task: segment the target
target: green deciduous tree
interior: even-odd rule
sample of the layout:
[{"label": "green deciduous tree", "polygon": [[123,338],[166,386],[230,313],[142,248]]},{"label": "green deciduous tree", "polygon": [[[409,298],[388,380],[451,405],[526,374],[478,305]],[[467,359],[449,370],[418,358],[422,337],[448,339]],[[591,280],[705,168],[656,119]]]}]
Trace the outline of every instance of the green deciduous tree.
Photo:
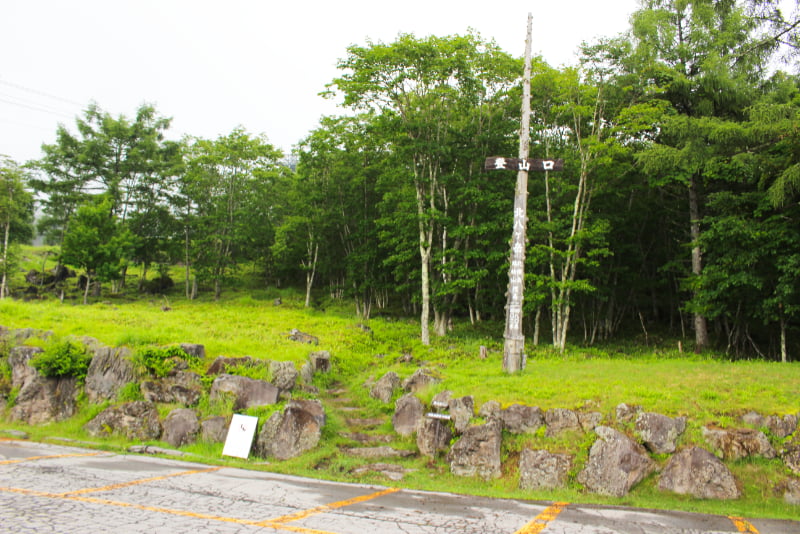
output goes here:
[{"label": "green deciduous tree", "polygon": [[[448,210],[448,203],[453,194],[447,176],[456,176],[459,141],[457,133],[465,113],[484,100],[495,97],[516,79],[515,62],[493,43],[484,41],[477,35],[419,38],[401,34],[393,44],[370,43],[366,46],[351,46],[338,67],[346,72],[331,84],[344,94],[344,104],[356,109],[371,110],[381,114],[383,138],[391,147],[398,173],[405,173],[415,202],[417,243],[420,269],[421,339],[424,344],[430,344],[430,315],[432,305],[432,272],[437,254],[435,247],[446,247],[446,226],[441,216]],[[437,320],[439,333],[447,321],[444,313]]]},{"label": "green deciduous tree", "polygon": [[12,244],[31,238],[31,225],[33,213],[33,196],[26,188],[26,172],[13,161],[0,155],[0,234],[2,238],[2,250],[0,254],[0,299],[4,298],[9,292],[9,277],[16,263],[12,249]]},{"label": "green deciduous tree", "polygon": [[90,288],[95,281],[103,282],[117,280],[123,275],[123,269],[132,254],[134,237],[112,211],[113,200],[103,194],[78,208],[77,212],[64,236],[61,255],[61,261],[65,264],[84,269],[86,277],[83,300],[83,304],[87,303]]},{"label": "green deciduous tree", "polygon": [[252,136],[241,128],[236,128],[229,134],[214,140],[195,139],[186,150],[186,172],[181,181],[182,203],[184,207],[183,223],[191,246],[191,263],[201,281],[212,284],[215,298],[219,298],[224,283],[242,259],[252,257],[252,244],[260,239],[259,234],[274,232],[268,206],[262,205],[266,191],[287,169],[279,163],[282,154],[262,136]]},{"label": "green deciduous tree", "polygon": [[179,143],[165,140],[164,135],[170,124],[170,119],[160,116],[152,105],[139,106],[133,121],[123,115],[116,117],[102,110],[93,102],[76,122],[77,135],[73,134],[62,125],[57,129],[56,143],[42,147],[45,156],[35,164],[44,176],[37,178],[32,184],[42,194],[44,217],[39,228],[50,236],[51,241],[59,244],[77,207],[85,202],[89,195],[104,194],[109,198],[111,212],[130,228],[137,239],[136,254],[131,259],[143,264],[145,277],[150,263],[167,253],[171,237],[166,231],[171,225],[169,205],[176,175],[180,172],[181,156]]}]

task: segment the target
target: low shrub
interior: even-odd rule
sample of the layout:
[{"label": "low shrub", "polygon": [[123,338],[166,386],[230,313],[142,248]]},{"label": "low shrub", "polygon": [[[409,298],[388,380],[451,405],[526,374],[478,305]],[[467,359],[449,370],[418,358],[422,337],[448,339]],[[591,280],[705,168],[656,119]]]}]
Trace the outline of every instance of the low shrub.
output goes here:
[{"label": "low shrub", "polygon": [[92,356],[88,352],[84,345],[70,340],[54,340],[45,345],[44,350],[31,358],[30,363],[43,377],[74,377],[81,381],[85,379]]}]

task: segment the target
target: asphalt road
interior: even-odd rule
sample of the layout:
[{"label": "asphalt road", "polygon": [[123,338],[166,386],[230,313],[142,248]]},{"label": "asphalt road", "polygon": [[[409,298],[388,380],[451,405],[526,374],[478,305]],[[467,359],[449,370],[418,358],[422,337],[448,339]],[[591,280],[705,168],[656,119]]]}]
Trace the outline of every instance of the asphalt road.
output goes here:
[{"label": "asphalt road", "polygon": [[551,534],[738,533],[800,534],[800,522],[741,518],[684,513],[473,497],[364,485],[335,483],[144,456],[119,454],[0,438],[0,533],[166,533],[175,534],[273,532],[291,532],[307,534],[472,534]]}]

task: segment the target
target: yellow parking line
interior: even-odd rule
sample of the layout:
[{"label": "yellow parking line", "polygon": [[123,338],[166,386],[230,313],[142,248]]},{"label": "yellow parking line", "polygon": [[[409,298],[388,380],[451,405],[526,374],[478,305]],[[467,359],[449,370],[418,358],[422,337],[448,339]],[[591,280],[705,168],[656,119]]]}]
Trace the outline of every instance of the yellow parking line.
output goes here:
[{"label": "yellow parking line", "polygon": [[222,467],[214,467],[206,469],[185,471],[166,475],[142,479],[95,488],[89,488],[61,493],[53,495],[61,497],[65,497],[96,492],[109,491],[122,488],[160,480],[164,480],[173,477],[202,473],[213,472],[222,469]]},{"label": "yellow parking line", "polygon": [[320,506],[310,509],[268,520],[264,522],[265,527],[267,524],[279,525],[303,519],[313,515],[363,502],[400,491],[400,488],[391,488],[375,493],[361,496]]},{"label": "yellow parking line", "polygon": [[729,518],[733,523],[740,533],[747,534],[759,534],[759,531],[750,523],[742,517],[729,516]]},{"label": "yellow parking line", "polygon": [[5,465],[30,461],[45,459],[67,458],[72,457],[78,457],[97,456],[103,454],[107,454],[102,452],[94,452],[96,453],[66,454],[58,455],[36,456],[19,459],[9,460],[0,461],[0,465]]},{"label": "yellow parking line", "polygon": [[17,488],[0,487],[0,492],[9,492],[38,497],[62,499],[111,506],[121,507],[193,518],[253,526],[270,528],[280,531],[294,532],[300,534],[337,534],[330,532],[289,526],[260,521],[240,519],[166,508],[135,504],[96,498],[65,494],[57,494]]},{"label": "yellow parking line", "polygon": [[569,503],[563,502],[556,502],[540,513],[537,517],[514,533],[517,534],[537,534],[543,531],[543,529],[547,527],[549,523],[553,521]]}]

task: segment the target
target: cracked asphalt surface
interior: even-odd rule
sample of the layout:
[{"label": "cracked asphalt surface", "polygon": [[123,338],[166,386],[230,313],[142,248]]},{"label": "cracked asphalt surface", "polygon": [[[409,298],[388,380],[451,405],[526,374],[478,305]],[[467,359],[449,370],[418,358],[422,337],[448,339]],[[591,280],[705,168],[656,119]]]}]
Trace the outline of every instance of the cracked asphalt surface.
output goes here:
[{"label": "cracked asphalt surface", "polygon": [[799,534],[800,522],[742,518],[673,512],[486,498],[365,485],[337,483],[159,458],[103,452],[65,446],[0,439],[0,533],[78,533],[89,532],[197,534],[201,533],[292,532],[308,534],[445,534],[519,534],[550,533],[555,534],[740,533]]}]

